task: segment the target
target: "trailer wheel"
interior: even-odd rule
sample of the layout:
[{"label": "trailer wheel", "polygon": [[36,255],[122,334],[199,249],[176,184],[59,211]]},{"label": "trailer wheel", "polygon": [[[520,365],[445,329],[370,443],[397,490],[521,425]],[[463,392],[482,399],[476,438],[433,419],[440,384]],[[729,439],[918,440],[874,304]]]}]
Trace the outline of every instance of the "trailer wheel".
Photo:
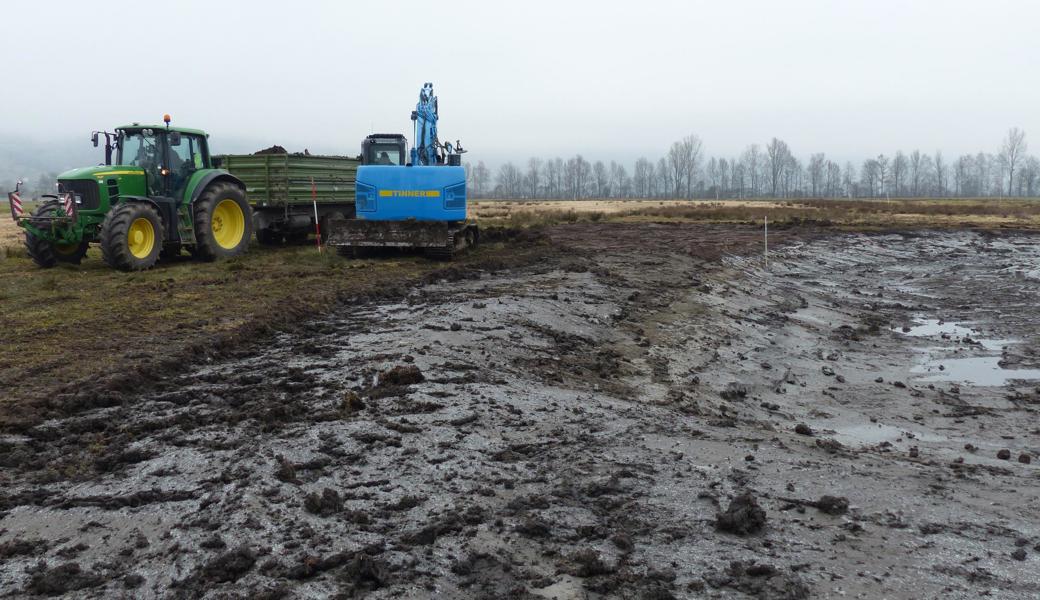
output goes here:
[{"label": "trailer wheel", "polygon": [[196,256],[204,261],[240,255],[247,250],[252,231],[252,214],[243,190],[237,186],[227,182],[217,182],[208,187],[196,202],[194,209],[196,244]]},{"label": "trailer wheel", "polygon": [[[79,264],[87,252],[88,246],[87,242],[67,244],[56,244],[26,232],[25,237],[25,245],[30,256],[35,263],[42,268],[49,268],[60,262]],[[57,212],[58,203],[51,201],[43,204],[34,211],[34,216],[45,216]]]},{"label": "trailer wheel", "polygon": [[137,271],[151,268],[158,260],[163,244],[163,226],[157,211],[152,206],[139,202],[126,202],[118,204],[110,210],[102,224],[100,236],[102,258],[111,267],[125,271]]}]

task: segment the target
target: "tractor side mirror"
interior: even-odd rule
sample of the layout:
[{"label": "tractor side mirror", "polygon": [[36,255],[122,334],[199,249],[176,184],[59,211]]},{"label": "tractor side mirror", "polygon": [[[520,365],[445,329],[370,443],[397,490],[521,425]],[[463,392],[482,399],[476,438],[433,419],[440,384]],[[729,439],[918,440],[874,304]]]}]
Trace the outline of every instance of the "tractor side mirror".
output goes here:
[{"label": "tractor side mirror", "polygon": [[181,134],[175,131],[170,133],[169,141],[171,146],[179,146],[181,143]]},{"label": "tractor side mirror", "polygon": [[94,132],[91,137],[94,148],[98,147],[99,143],[99,137],[98,132]]}]

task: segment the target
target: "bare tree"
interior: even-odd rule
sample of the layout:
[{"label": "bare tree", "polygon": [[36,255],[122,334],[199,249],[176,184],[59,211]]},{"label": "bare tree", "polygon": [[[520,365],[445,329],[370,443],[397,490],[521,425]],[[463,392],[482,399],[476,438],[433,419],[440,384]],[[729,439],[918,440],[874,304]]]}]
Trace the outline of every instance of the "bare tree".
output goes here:
[{"label": "bare tree", "polygon": [[731,189],[736,190],[738,199],[745,199],[747,192],[747,167],[743,160],[732,159],[731,164],[732,164],[731,173],[731,180],[732,182]]},{"label": "bare tree", "polygon": [[609,174],[606,167],[602,161],[596,161],[592,168],[593,180],[595,188],[595,195],[600,198],[605,198],[609,196],[609,191],[608,187],[609,181]]},{"label": "bare tree", "polygon": [[630,181],[625,168],[620,164],[612,160],[609,167],[609,187],[611,196],[620,198],[628,195],[630,185]]},{"label": "bare tree", "polygon": [[970,177],[973,170],[973,158],[969,155],[962,155],[954,164],[954,184],[956,196],[965,196],[969,195]]},{"label": "bare tree", "polygon": [[906,155],[901,151],[897,151],[896,155],[892,162],[891,169],[891,175],[892,183],[891,187],[897,197],[904,195],[904,186],[908,169],[908,161]]},{"label": "bare tree", "polygon": [[841,185],[841,169],[838,164],[832,161],[828,160],[825,165],[825,195],[832,198],[838,196]]},{"label": "bare tree", "polygon": [[934,155],[933,163],[935,175],[936,194],[941,197],[947,193],[948,185],[948,168],[945,162],[941,151],[936,151]]},{"label": "bare tree", "polygon": [[509,161],[499,167],[498,174],[496,178],[496,184],[497,196],[505,198],[516,198],[522,196],[522,177],[518,168]]},{"label": "bare tree", "polygon": [[812,197],[818,197],[824,183],[826,164],[825,155],[822,153],[815,153],[810,158],[808,170]]},{"label": "bare tree", "polygon": [[682,148],[686,158],[684,163],[685,169],[685,174],[687,198],[693,198],[693,182],[699,169],[700,164],[702,157],[702,142],[697,135],[691,134],[682,139]]},{"label": "bare tree", "polygon": [[545,190],[547,198],[559,198],[561,189],[558,182],[561,175],[559,166],[556,159],[550,159],[545,161],[545,165],[544,169],[545,175]]},{"label": "bare tree", "polygon": [[487,188],[490,178],[490,172],[489,170],[483,161],[479,161],[473,171],[474,196],[478,198],[487,193]]},{"label": "bare tree", "polygon": [[538,197],[541,186],[541,181],[542,167],[543,163],[541,159],[533,157],[529,159],[527,173],[525,177],[525,182],[527,186],[529,197],[534,198]]},{"label": "bare tree", "polygon": [[684,178],[687,171],[686,164],[688,160],[685,150],[681,141],[675,141],[668,151],[667,161],[671,181],[674,187],[674,197],[677,198],[681,197]]},{"label": "bare tree", "polygon": [[879,194],[887,191],[886,185],[889,173],[889,159],[882,154],[875,159],[877,180],[878,184],[878,190]]},{"label": "bare tree", "polygon": [[1040,183],[1040,160],[1032,156],[1025,160],[1019,179],[1023,195],[1027,197],[1035,197],[1038,186]]},{"label": "bare tree", "polygon": [[672,171],[668,162],[665,158],[659,158],[656,169],[655,186],[657,190],[657,195],[663,197],[670,193],[675,187],[671,179],[672,175]]},{"label": "bare tree", "polygon": [[1016,127],[1012,127],[1009,131],[1004,141],[1000,155],[1001,161],[1007,173],[1008,192],[1008,196],[1012,195],[1013,184],[1015,171],[1023,155],[1027,150],[1027,145],[1025,141],[1025,132]]},{"label": "bare tree", "polygon": [[591,170],[590,164],[579,154],[573,159],[575,162],[575,188],[576,192],[575,199],[584,197],[590,180]]},{"label": "bare tree", "polygon": [[879,163],[877,159],[869,159],[864,162],[861,170],[860,179],[861,183],[866,184],[869,197],[875,197],[879,176]]},{"label": "bare tree", "polygon": [[[975,171],[974,176],[974,186],[976,195],[981,196],[989,195],[991,184],[991,163],[990,156],[983,152],[979,152],[975,157],[974,162]],[[999,189],[1002,189],[1002,184]]]},{"label": "bare tree", "polygon": [[707,175],[711,186],[710,190],[714,192],[716,200],[718,200],[720,195],[720,190],[719,192],[721,174],[720,172],[718,159],[713,157],[708,161],[707,168]]},{"label": "bare tree", "polygon": [[923,176],[923,159],[928,157],[923,156],[919,150],[915,149],[911,153],[909,157],[909,179],[911,196],[916,197],[920,196],[922,176]]},{"label": "bare tree", "polygon": [[754,196],[758,195],[760,189],[759,174],[761,170],[761,153],[757,144],[751,144],[745,151],[743,155],[742,160],[745,166],[749,183],[749,196]]},{"label": "bare tree", "polygon": [[651,196],[650,188],[651,188],[653,176],[653,165],[646,157],[640,157],[635,164],[632,182],[635,189],[635,193],[637,197],[646,198]]},{"label": "bare tree", "polygon": [[855,167],[851,161],[847,161],[844,169],[843,178],[843,185],[845,188],[845,195],[851,199],[855,193],[855,185],[856,181],[855,172]]},{"label": "bare tree", "polygon": [[783,181],[784,169],[789,165],[790,150],[786,143],[774,137],[766,148],[768,159],[770,184],[772,197],[777,198],[778,187],[782,185]]},{"label": "bare tree", "polygon": [[719,171],[720,186],[721,188],[720,193],[723,198],[728,197],[730,184],[730,180],[731,162],[724,158],[720,158],[718,167]]}]

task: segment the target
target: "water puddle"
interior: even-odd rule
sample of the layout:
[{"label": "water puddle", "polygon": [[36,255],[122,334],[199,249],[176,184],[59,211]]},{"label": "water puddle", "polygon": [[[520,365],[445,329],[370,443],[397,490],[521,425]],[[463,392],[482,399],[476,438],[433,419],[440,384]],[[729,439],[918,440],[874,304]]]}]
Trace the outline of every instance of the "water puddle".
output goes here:
[{"label": "water puddle", "polygon": [[[930,338],[940,338],[959,343],[967,341],[979,348],[989,353],[989,355],[958,358],[931,358],[911,369],[912,373],[922,375],[918,380],[924,382],[952,382],[983,386],[1003,386],[1014,380],[1033,380],[1040,379],[1040,369],[1005,369],[999,364],[1001,360],[1000,352],[1006,346],[1017,343],[1017,340],[1003,339],[989,339],[977,337],[981,331],[961,323],[945,322],[934,319],[920,320],[908,329],[896,328],[892,330],[911,337]],[[922,353],[933,354],[937,351],[942,352],[945,348],[921,348]]]},{"label": "water puddle", "polygon": [[945,322],[933,319],[929,319],[920,322],[916,325],[910,327],[908,331],[898,328],[894,328],[893,330],[908,336],[915,337],[942,337],[957,338],[970,337],[976,334],[977,331],[969,327],[950,322]]},{"label": "water puddle", "polygon": [[894,443],[901,441],[943,442],[948,438],[940,436],[877,423],[867,423],[835,428],[835,438],[842,443],[878,444],[885,441]]},{"label": "water puddle", "polygon": [[977,357],[942,359],[929,361],[913,368],[911,372],[926,375],[918,380],[926,382],[962,382],[982,386],[1004,386],[1012,380],[1033,380],[1040,379],[1040,369],[1006,369],[999,366],[1000,356],[981,356]]}]

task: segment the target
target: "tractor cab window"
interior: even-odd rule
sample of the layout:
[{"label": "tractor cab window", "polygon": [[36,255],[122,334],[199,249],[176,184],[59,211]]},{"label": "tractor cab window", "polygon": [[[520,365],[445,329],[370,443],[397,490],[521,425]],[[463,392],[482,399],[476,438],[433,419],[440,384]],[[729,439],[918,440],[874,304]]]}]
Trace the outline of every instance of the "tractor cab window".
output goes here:
[{"label": "tractor cab window", "polygon": [[129,132],[123,135],[119,149],[120,153],[118,162],[122,165],[136,166],[143,168],[147,171],[153,167],[157,170],[162,163],[162,153],[159,139],[150,129],[133,132]]},{"label": "tractor cab window", "polygon": [[174,134],[170,133],[170,164],[171,188],[176,192],[182,190],[193,173],[204,167],[204,159],[202,151],[201,140],[199,136],[188,134]]},{"label": "tractor cab window", "polygon": [[161,170],[163,163],[163,156],[161,138],[151,129],[141,129],[143,130],[124,132],[119,143],[119,154],[117,162],[121,165],[140,167],[145,171],[150,189],[152,194],[159,194],[161,185]]}]

